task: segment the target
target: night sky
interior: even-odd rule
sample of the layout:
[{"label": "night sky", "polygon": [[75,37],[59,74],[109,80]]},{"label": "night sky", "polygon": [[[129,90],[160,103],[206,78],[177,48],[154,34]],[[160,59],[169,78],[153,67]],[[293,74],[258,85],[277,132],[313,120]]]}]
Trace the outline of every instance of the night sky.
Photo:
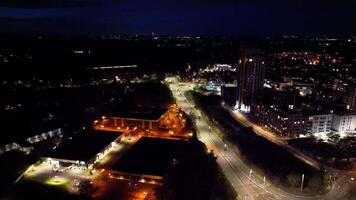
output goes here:
[{"label": "night sky", "polygon": [[352,35],[356,33],[356,0],[350,0],[220,0],[96,0],[0,0],[0,33],[28,33],[51,34],[98,34],[102,35],[113,34],[149,34],[153,32],[159,35],[232,35],[271,36],[287,34],[306,35],[328,35],[341,36]]}]

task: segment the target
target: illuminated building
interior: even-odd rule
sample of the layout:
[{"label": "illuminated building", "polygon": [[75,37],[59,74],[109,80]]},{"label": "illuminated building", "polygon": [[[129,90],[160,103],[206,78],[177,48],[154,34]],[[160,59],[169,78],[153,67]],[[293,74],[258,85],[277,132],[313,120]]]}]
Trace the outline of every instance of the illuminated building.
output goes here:
[{"label": "illuminated building", "polygon": [[260,49],[254,48],[240,48],[240,56],[238,68],[237,95],[237,102],[235,108],[236,110],[240,110],[244,112],[250,112],[251,103],[252,105],[262,93],[263,86],[264,82],[264,78],[265,68],[264,59],[261,53]]},{"label": "illuminated building", "polygon": [[253,116],[256,122],[265,127],[271,130],[280,136],[285,136],[293,138],[298,137],[301,135],[311,135],[318,136],[318,134],[323,134],[331,132],[331,128],[333,120],[333,114],[322,111],[316,110],[304,110],[301,108],[292,108],[295,106],[289,106],[288,108],[285,106],[276,106],[260,105],[252,107],[254,108]]},{"label": "illuminated building", "polygon": [[350,110],[356,111],[356,87],[354,86],[355,87],[350,87],[347,89],[347,93],[345,97],[346,108]]},{"label": "illuminated building", "polygon": [[356,113],[351,111],[347,111],[343,112],[336,112],[333,114],[333,118],[332,127],[333,131],[335,131],[339,133],[352,133],[356,132]]},{"label": "illuminated building", "polygon": [[254,110],[253,114],[256,121],[263,126],[271,130],[280,136],[286,136],[292,138],[299,137],[300,134],[304,134],[306,129],[306,123],[307,125],[306,117],[300,112],[296,110],[284,108],[273,106],[260,105],[258,106],[253,106]]},{"label": "illuminated building", "polygon": [[323,133],[327,133],[331,131],[332,119],[332,115],[333,114],[320,111],[319,113],[318,111],[316,112],[306,113],[304,114],[308,116],[307,133],[308,134],[313,135]]},{"label": "illuminated building", "polygon": [[132,110],[113,112],[107,116],[103,117],[100,123],[102,127],[117,128],[117,127],[125,129],[132,129],[137,128],[135,129],[150,130],[158,130],[160,125],[160,121],[164,114],[167,113],[167,109],[163,108],[153,108],[143,107],[139,107]]}]

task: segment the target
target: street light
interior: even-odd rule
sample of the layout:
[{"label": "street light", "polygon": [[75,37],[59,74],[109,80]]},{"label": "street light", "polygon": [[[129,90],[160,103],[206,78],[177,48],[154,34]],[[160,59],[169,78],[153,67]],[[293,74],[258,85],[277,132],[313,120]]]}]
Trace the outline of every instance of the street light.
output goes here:
[{"label": "street light", "polygon": [[266,178],[265,175],[263,179],[264,185],[265,187],[266,182]]},{"label": "street light", "polygon": [[304,174],[302,174],[302,178],[300,192],[302,193],[303,192],[304,180]]}]

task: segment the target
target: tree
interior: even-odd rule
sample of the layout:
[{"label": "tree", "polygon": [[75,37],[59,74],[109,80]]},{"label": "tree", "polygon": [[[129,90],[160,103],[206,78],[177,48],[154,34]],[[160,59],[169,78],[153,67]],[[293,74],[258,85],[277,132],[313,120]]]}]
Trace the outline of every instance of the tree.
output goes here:
[{"label": "tree", "polygon": [[80,195],[86,195],[90,196],[94,191],[94,188],[92,182],[90,180],[84,179],[86,180],[81,180],[79,185],[78,188]]},{"label": "tree", "polygon": [[287,176],[287,180],[290,185],[290,186],[295,187],[299,187],[301,182],[301,176],[300,176],[296,174],[288,174]]}]

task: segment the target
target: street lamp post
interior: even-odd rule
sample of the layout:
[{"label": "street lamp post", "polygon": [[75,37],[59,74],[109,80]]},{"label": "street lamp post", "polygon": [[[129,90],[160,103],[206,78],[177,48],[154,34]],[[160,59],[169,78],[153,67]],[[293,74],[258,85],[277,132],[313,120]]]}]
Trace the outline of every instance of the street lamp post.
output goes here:
[{"label": "street lamp post", "polygon": [[265,187],[266,182],[266,178],[265,175],[263,179],[264,185]]},{"label": "street lamp post", "polygon": [[304,174],[302,174],[302,178],[300,192],[302,193],[303,192],[304,180]]}]

